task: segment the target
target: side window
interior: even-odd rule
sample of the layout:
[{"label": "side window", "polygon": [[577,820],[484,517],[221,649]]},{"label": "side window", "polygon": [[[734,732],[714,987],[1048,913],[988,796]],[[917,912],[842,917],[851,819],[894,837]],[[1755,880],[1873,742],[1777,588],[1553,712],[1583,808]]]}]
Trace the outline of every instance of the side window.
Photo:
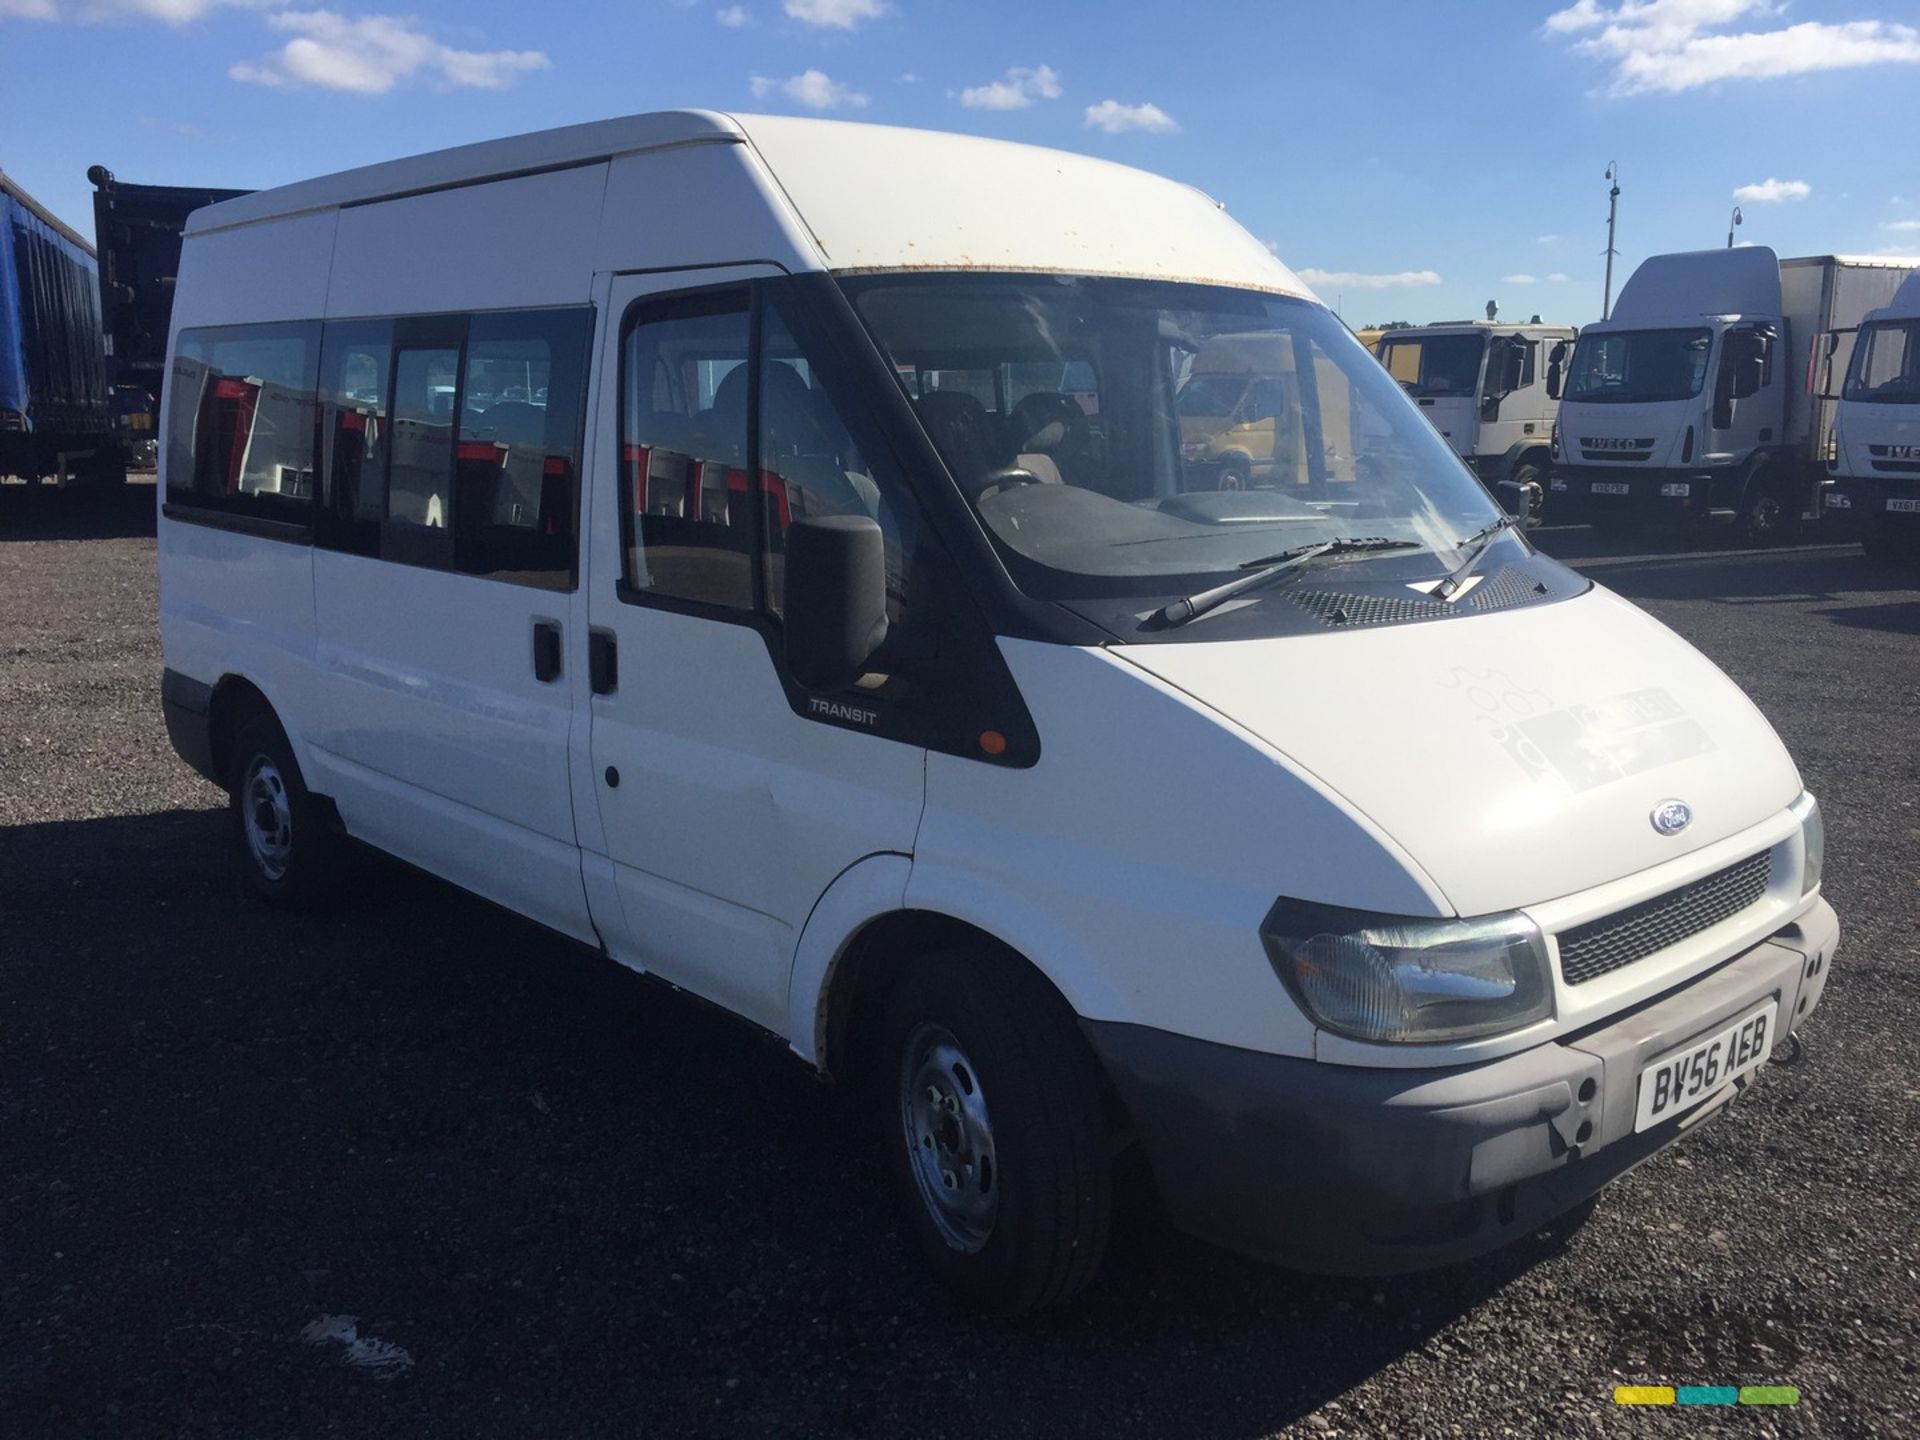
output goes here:
[{"label": "side window", "polygon": [[388,320],[334,322],[325,326],[319,385],[322,443],[322,545],[372,555],[379,554],[379,527],[386,514],[390,368],[393,348],[393,324]]},{"label": "side window", "polygon": [[811,364],[775,301],[769,300],[763,314],[758,452],[767,518],[766,592],[768,607],[777,614],[783,611],[786,531],[795,520],[845,514],[864,515],[879,522],[885,544],[890,621],[897,624],[907,621],[908,567],[915,540],[914,513],[901,485],[885,472],[851,429],[864,413],[834,394],[818,367]]},{"label": "side window", "polygon": [[749,294],[743,291],[637,306],[627,317],[622,344],[621,438],[623,583],[637,592],[744,610],[754,607],[752,559],[755,543],[747,465]]},{"label": "side window", "polygon": [[315,396],[321,329],[316,322],[185,330],[178,338],[171,381],[166,484],[169,503],[268,520],[310,522],[315,492],[316,413]]},{"label": "side window", "polygon": [[456,346],[401,346],[396,349],[393,368],[393,425],[386,517],[389,524],[437,529],[446,528],[451,508],[453,464],[453,424],[460,353]]},{"label": "side window", "polygon": [[1524,346],[1519,388],[1526,388],[1535,384],[1537,372],[1537,355],[1540,348],[1540,342],[1526,342]]},{"label": "side window", "polygon": [[557,590],[571,589],[576,580],[579,450],[592,312],[580,310],[478,315],[470,321],[454,473],[454,568],[462,572]]}]

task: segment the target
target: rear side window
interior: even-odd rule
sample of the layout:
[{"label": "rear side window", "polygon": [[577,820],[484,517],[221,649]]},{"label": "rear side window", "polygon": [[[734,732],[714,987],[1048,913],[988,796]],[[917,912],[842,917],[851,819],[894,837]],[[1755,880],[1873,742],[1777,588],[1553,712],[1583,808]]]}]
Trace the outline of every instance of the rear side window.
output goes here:
[{"label": "rear side window", "polygon": [[331,322],[326,327],[320,378],[323,492],[320,543],[328,548],[548,589],[569,590],[577,583],[579,461],[593,314],[584,309]]},{"label": "rear side window", "polygon": [[476,315],[469,329],[455,465],[455,568],[463,572],[556,589],[570,589],[575,579],[580,435],[591,318],[587,311]]},{"label": "rear side window", "polygon": [[317,322],[196,329],[179,334],[169,386],[169,426],[166,479],[168,503],[262,520],[310,523],[313,514],[318,436],[316,394],[321,328]]},{"label": "rear side window", "polygon": [[743,291],[668,302],[634,312],[623,339],[621,436],[623,579],[636,592],[740,610],[754,608],[753,561],[756,547],[747,461],[748,411],[749,296]]}]

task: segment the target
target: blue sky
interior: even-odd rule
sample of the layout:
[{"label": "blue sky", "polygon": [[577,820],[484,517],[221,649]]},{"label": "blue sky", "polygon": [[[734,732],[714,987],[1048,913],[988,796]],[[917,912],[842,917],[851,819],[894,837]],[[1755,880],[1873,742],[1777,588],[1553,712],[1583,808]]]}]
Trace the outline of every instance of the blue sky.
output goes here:
[{"label": "blue sky", "polygon": [[1355,323],[1474,316],[1493,298],[1507,315],[1583,323],[1599,314],[1608,161],[1621,165],[1620,279],[1646,253],[1721,244],[1739,191],[1744,238],[1789,254],[1920,250],[1920,3],[1910,0],[1570,0],[1484,4],[1098,0],[498,0],[305,6],[280,0],[0,0],[0,165],[80,230],[92,232],[86,166],[102,162],[127,181],[261,187],[420,150],[608,115],[682,106],[819,114],[977,133],[1092,153],[1184,178],[1213,194]]}]

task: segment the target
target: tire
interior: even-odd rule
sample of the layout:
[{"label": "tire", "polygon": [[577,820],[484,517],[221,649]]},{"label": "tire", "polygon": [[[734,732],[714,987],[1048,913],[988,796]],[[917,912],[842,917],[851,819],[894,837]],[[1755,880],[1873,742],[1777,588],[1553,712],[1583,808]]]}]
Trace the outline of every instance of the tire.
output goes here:
[{"label": "tire", "polygon": [[338,876],[341,846],[323,806],[308,791],[283,730],[271,713],[260,709],[243,718],[235,732],[230,754],[230,812],[243,881],[252,893],[271,904],[295,909],[313,904],[328,896]]},{"label": "tire", "polygon": [[1235,454],[1222,457],[1216,488],[1221,491],[1245,492],[1252,488],[1252,463],[1249,457]]},{"label": "tire", "polygon": [[1091,1283],[1104,1259],[1112,1223],[1114,1178],[1101,1074],[1063,1000],[1021,961],[986,948],[933,954],[910,962],[887,999],[874,1078],[894,1185],[917,1245],[942,1281],[971,1305],[996,1314],[1021,1314],[1066,1304]]},{"label": "tire", "polygon": [[1738,520],[1741,537],[1750,544],[1762,546],[1784,543],[1798,531],[1799,518],[1777,485],[1771,483],[1764,470],[1750,477],[1743,493],[1741,513]]}]

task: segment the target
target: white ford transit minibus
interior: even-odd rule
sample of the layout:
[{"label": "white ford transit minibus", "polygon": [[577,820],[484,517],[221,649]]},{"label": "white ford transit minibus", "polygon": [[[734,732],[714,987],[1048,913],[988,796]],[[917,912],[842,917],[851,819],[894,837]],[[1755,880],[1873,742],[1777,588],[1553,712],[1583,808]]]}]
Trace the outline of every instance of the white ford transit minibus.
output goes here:
[{"label": "white ford transit minibus", "polygon": [[[1536,551],[1341,322],[1214,202],[1184,185],[1088,158],[975,139],[825,122],[674,112],[585,125],[382,164],[213,205],[190,222],[175,307],[160,523],[165,718],[180,754],[228,789],[249,884],[273,902],[319,894],[342,835],[391,853],[775,1031],[807,1065],[876,1087],[912,1228],[936,1269],[977,1303],[1011,1311],[1064,1301],[1091,1279],[1105,1249],[1115,1157],[1137,1146],[1181,1225],[1241,1251],[1320,1271],[1402,1271],[1482,1252],[1573,1206],[1730,1100],[1817,1004],[1838,934],[1820,889],[1821,819],[1768,723],[1720,671],[1644,614]],[[1239,485],[1182,452],[1181,397],[1211,343],[1260,348],[1273,457]]]}]

